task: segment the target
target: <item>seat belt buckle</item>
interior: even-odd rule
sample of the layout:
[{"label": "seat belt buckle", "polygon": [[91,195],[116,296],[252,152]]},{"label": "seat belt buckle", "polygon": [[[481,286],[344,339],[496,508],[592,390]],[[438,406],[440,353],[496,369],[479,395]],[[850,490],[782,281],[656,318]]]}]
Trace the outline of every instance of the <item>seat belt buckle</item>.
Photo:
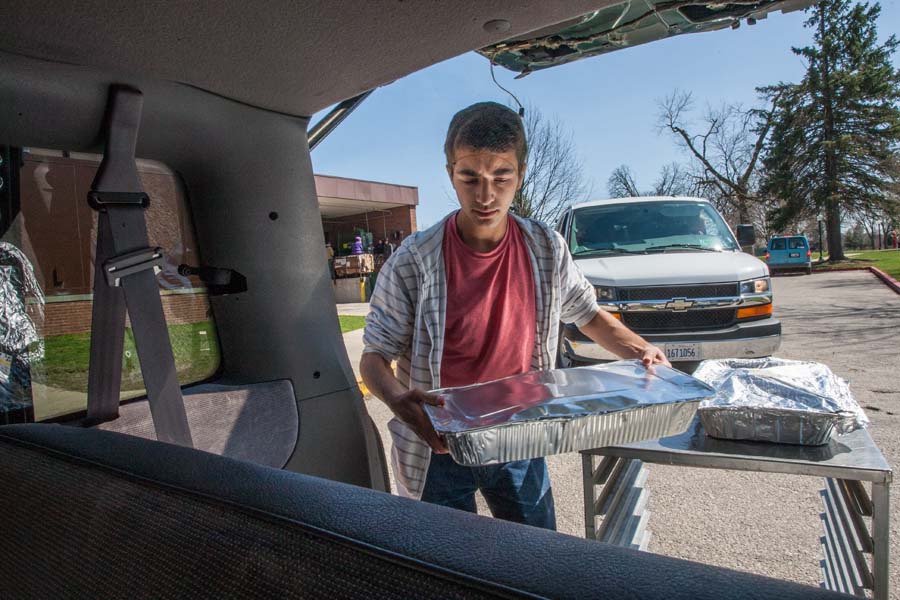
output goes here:
[{"label": "seat belt buckle", "polygon": [[155,274],[160,274],[165,264],[165,256],[161,247],[147,248],[114,257],[104,262],[103,269],[107,284],[111,287],[119,287],[122,278],[152,268]]},{"label": "seat belt buckle", "polygon": [[90,190],[87,196],[89,206],[95,210],[99,211],[103,211],[112,206],[134,206],[146,209],[150,204],[149,196],[143,192],[120,192],[100,191]]}]

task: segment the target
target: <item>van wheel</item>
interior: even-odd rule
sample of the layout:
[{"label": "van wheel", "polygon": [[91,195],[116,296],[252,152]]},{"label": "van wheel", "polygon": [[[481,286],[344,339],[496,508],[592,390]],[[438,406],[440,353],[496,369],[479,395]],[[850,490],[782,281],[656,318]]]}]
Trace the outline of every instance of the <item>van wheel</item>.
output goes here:
[{"label": "van wheel", "polygon": [[564,348],[564,326],[561,322],[560,327],[560,331],[558,339],[558,343],[555,364],[555,368],[560,369],[572,367],[571,360],[565,355]]},{"label": "van wheel", "polygon": [[812,270],[811,266],[806,268],[806,273],[807,275],[811,275],[812,274]]},{"label": "van wheel", "polygon": [[678,362],[672,363],[673,368],[683,372],[689,375],[693,373],[700,365],[701,361],[682,361]]}]

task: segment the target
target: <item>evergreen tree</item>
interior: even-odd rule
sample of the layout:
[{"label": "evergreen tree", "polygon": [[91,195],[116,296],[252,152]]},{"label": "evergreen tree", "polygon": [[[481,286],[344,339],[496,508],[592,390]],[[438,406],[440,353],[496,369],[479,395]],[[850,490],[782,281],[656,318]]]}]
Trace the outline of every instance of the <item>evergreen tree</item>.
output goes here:
[{"label": "evergreen tree", "polygon": [[773,216],[776,223],[785,223],[798,217],[825,214],[828,250],[831,262],[843,259],[841,223],[845,213],[890,203],[889,192],[900,180],[900,161],[897,156],[900,145],[900,73],[890,61],[899,43],[893,35],[880,45],[877,40],[876,21],[880,13],[879,4],[855,4],[848,0],[826,0],[806,10],[810,16],[804,25],[814,30],[814,45],[792,50],[807,61],[807,72],[801,84],[779,84],[761,91],[778,98],[775,120],[764,163],[765,170],[764,191],[780,200],[781,206]]}]

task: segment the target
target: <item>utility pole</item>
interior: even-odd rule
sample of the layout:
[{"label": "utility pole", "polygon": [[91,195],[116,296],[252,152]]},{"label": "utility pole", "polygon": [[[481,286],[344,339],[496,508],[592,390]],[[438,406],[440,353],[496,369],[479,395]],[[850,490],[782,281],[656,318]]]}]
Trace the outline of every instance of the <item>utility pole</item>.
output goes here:
[{"label": "utility pole", "polygon": [[823,243],[824,231],[823,233],[824,226],[824,222],[820,217],[817,222],[818,226],[819,250],[819,263],[823,262]]}]

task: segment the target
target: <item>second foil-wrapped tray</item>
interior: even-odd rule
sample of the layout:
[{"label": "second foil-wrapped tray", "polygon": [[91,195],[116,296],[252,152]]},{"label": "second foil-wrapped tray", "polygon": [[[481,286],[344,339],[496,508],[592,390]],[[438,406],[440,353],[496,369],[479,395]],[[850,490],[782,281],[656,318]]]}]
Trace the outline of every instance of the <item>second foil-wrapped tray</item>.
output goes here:
[{"label": "second foil-wrapped tray", "polygon": [[435,390],[445,401],[442,407],[426,405],[426,410],[437,432],[443,436],[453,459],[463,466],[479,466],[640,441],[679,434],[686,430],[694,416],[699,402],[714,395],[713,388],[672,368],[656,365],[653,373],[649,373],[638,360],[630,360],[594,366],[531,372],[471,386]]},{"label": "second foil-wrapped tray", "polygon": [[837,376],[825,365],[819,363],[771,358],[756,359],[728,359],[704,361],[695,372],[695,376],[711,385],[716,391],[716,395],[701,404],[698,413],[707,435],[719,438],[814,446],[827,444],[835,434],[841,435],[867,425],[868,419],[853,397],[847,382]]}]

